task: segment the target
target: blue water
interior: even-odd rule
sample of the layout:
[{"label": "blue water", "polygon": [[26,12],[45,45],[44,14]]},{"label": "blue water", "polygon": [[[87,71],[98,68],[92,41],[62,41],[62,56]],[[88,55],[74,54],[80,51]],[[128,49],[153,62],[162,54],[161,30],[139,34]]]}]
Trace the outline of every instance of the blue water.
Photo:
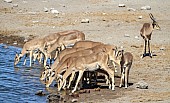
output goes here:
[{"label": "blue water", "polygon": [[27,60],[27,65],[25,66],[21,65],[23,64],[23,58],[17,65],[17,67],[14,67],[14,59],[16,52],[20,52],[21,50],[21,48],[19,48],[11,46],[7,46],[7,48],[6,49],[6,45],[0,44],[0,102],[3,103],[46,103],[46,96],[39,96],[34,94],[39,90],[41,90],[45,91],[45,87],[44,84],[41,83],[39,79],[40,75],[40,74],[43,69],[40,65],[33,65],[33,67],[29,67],[29,60]]}]

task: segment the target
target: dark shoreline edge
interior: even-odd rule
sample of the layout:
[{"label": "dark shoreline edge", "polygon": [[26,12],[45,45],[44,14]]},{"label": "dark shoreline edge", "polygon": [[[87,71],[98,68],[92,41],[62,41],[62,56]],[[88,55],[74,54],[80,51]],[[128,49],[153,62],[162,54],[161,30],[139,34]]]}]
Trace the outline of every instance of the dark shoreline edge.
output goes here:
[{"label": "dark shoreline edge", "polygon": [[11,46],[19,47],[22,48],[25,42],[24,39],[25,41],[25,37],[23,37],[12,35],[6,35],[0,34],[0,44],[5,44]]}]

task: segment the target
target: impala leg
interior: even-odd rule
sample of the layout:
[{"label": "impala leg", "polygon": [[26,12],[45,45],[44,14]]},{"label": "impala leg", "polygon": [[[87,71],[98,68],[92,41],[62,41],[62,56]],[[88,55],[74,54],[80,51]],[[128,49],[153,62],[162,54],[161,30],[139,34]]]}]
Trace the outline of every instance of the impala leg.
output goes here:
[{"label": "impala leg", "polygon": [[117,70],[117,66],[113,61],[112,63],[115,69],[115,73],[119,72],[117,71],[118,69]]},{"label": "impala leg", "polygon": [[110,72],[112,83],[112,90],[116,90],[113,88],[115,88],[115,84],[114,77],[114,70],[113,72],[110,68]]},{"label": "impala leg", "polygon": [[124,68],[122,72],[121,71],[121,76],[120,83],[119,87],[122,87],[123,82],[125,74],[124,76]]},{"label": "impala leg", "polygon": [[142,58],[146,56],[146,49],[147,41],[148,40],[144,39],[144,44],[143,51],[143,55],[140,57]]},{"label": "impala leg", "polygon": [[125,89],[127,89],[128,85],[128,67],[126,67],[125,70],[125,77],[124,75],[125,79],[124,77],[125,83]]},{"label": "impala leg", "polygon": [[[110,89],[114,90],[116,89],[114,89],[115,87],[114,74],[114,70],[110,69],[107,65],[103,65],[103,67],[105,70],[105,72],[106,70],[109,75],[112,81],[111,87],[113,87]],[[108,87],[110,88],[110,86]],[[107,64],[107,63],[106,62],[106,64]]]},{"label": "impala leg", "polygon": [[24,65],[26,64],[26,59],[28,54],[25,55],[23,66]]},{"label": "impala leg", "polygon": [[109,78],[108,75],[105,74],[104,77],[105,75],[106,84],[110,84]]},{"label": "impala leg", "polygon": [[42,63],[43,53],[39,53],[39,62]]},{"label": "impala leg", "polygon": [[73,90],[72,91],[73,94],[75,92],[79,82],[83,75],[84,71],[80,70],[82,71],[79,71],[78,80],[77,78],[76,84]]},{"label": "impala leg", "polygon": [[30,68],[32,65],[32,59],[33,51],[30,51]]},{"label": "impala leg", "polygon": [[59,88],[58,86],[58,91],[60,91],[66,81],[67,77],[72,73],[72,70],[70,66],[66,71],[63,76],[63,79],[60,83]]},{"label": "impala leg", "polygon": [[75,74],[75,72],[73,71],[69,80],[69,84],[68,84],[67,88],[70,88],[70,86],[74,78]]},{"label": "impala leg", "polygon": [[150,44],[150,40],[148,40],[148,49],[149,55],[152,59],[152,56]]},{"label": "impala leg", "polygon": [[48,57],[46,53],[44,55],[44,68],[46,65]]},{"label": "impala leg", "polygon": [[129,81],[128,83],[129,75],[129,71],[131,67],[132,64],[130,64],[127,68],[126,66],[125,73],[125,86],[126,90],[128,86]]}]

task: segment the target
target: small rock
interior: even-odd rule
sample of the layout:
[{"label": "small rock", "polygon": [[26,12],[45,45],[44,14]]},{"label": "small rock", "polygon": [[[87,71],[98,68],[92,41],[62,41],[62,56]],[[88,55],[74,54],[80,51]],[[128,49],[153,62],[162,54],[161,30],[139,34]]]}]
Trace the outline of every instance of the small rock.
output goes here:
[{"label": "small rock", "polygon": [[38,13],[34,12],[28,12],[28,14],[32,15],[36,15]]},{"label": "small rock", "polygon": [[122,46],[120,46],[120,49],[124,49],[124,47]]},{"label": "small rock", "polygon": [[136,11],[136,9],[132,8],[127,8],[128,11]]},{"label": "small rock", "polygon": [[100,90],[99,86],[98,88],[93,89],[96,91],[100,91]]},{"label": "small rock", "polygon": [[138,19],[142,19],[143,17],[142,16],[138,16]]},{"label": "small rock", "polygon": [[18,7],[18,4],[12,4],[13,7]]},{"label": "small rock", "polygon": [[41,1],[45,3],[49,1]]},{"label": "small rock", "polygon": [[124,34],[124,37],[130,37],[130,35],[128,34]]},{"label": "small rock", "polygon": [[9,47],[5,45],[2,47],[6,49]]},{"label": "small rock", "polygon": [[125,7],[125,4],[119,4],[118,7]]},{"label": "small rock", "polygon": [[134,45],[130,45],[132,46],[130,47],[139,48],[139,46]]},{"label": "small rock", "polygon": [[24,4],[29,2],[27,2],[27,1],[23,1]]},{"label": "small rock", "polygon": [[136,83],[136,88],[143,89],[148,89],[148,84],[147,83],[143,81],[138,81],[140,82]]},{"label": "small rock", "polygon": [[77,102],[79,100],[77,99],[72,99],[73,100],[70,102],[74,103],[72,102]]},{"label": "small rock", "polygon": [[90,93],[90,90],[80,90],[79,93],[81,94],[86,93]]},{"label": "small rock", "polygon": [[40,21],[31,21],[34,23],[38,23]]},{"label": "small rock", "polygon": [[12,44],[16,45],[19,44],[17,42],[17,41]]},{"label": "small rock", "polygon": [[135,36],[135,39],[139,39],[139,36]]},{"label": "small rock", "polygon": [[102,15],[106,15],[106,13],[102,13]]},{"label": "small rock", "polygon": [[54,14],[59,14],[59,11],[52,8],[51,9],[51,13]]},{"label": "small rock", "polygon": [[166,48],[162,46],[160,49],[161,51],[162,49],[162,51],[166,49]]},{"label": "small rock", "polygon": [[48,12],[48,8],[44,7],[44,11],[43,9],[44,12]]},{"label": "small rock", "polygon": [[69,96],[77,98],[78,96],[79,98],[79,93],[70,93]]},{"label": "small rock", "polygon": [[36,92],[35,95],[37,95],[42,96],[46,94],[42,92],[44,91],[40,90]]},{"label": "small rock", "polygon": [[89,19],[83,19],[82,18],[81,23],[89,23]]},{"label": "small rock", "polygon": [[151,10],[151,7],[149,6],[145,6],[141,7],[141,10]]},{"label": "small rock", "polygon": [[22,13],[24,11],[20,10],[19,9],[18,13]]},{"label": "small rock", "polygon": [[28,40],[29,39],[24,39],[24,42],[27,42]]},{"label": "small rock", "polygon": [[63,100],[64,98],[60,96],[62,95],[57,94],[51,94],[47,96],[47,102],[50,103],[58,103],[58,102]]},{"label": "small rock", "polygon": [[11,3],[12,3],[12,0],[4,0],[4,2]]}]

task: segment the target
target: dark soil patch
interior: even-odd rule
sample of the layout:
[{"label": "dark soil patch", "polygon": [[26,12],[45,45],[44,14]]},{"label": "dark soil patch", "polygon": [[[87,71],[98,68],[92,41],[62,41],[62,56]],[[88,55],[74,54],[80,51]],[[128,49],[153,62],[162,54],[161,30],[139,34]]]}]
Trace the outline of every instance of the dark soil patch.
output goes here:
[{"label": "dark soil patch", "polygon": [[14,36],[10,35],[6,36],[7,35],[0,34],[0,43],[1,43],[13,46],[22,47],[24,43],[25,38],[24,37]]}]

